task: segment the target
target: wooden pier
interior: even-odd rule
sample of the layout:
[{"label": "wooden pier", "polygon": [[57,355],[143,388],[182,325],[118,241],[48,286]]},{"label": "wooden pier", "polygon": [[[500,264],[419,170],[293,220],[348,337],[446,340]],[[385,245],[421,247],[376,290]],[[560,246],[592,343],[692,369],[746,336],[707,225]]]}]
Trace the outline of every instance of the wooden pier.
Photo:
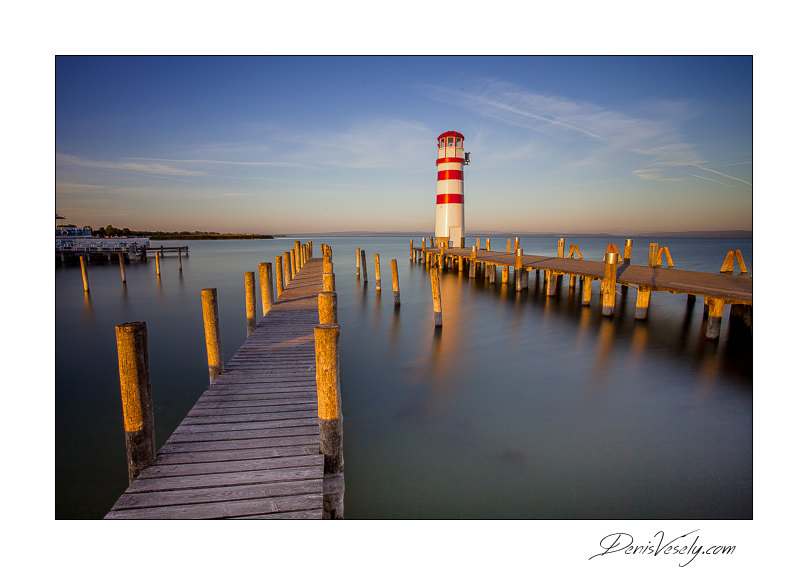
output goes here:
[{"label": "wooden pier", "polygon": [[311,258],[302,266],[224,369],[207,389],[157,454],[156,460],[139,474],[105,517],[111,519],[293,518],[324,518],[324,492],[344,489],[341,476],[324,475],[324,456],[320,453],[314,329],[318,324],[318,294],[323,291],[323,259]]},{"label": "wooden pier", "polygon": [[[485,278],[495,282],[499,274],[495,268],[502,268],[502,279],[507,278],[508,268],[512,268],[517,289],[527,289],[527,272],[536,271],[538,285],[540,272],[544,272],[543,284],[548,296],[554,296],[563,275],[569,275],[574,288],[576,280],[581,284],[581,300],[583,305],[590,305],[592,280],[602,282],[601,292],[611,280],[612,297],[615,284],[638,290],[635,319],[645,319],[651,292],[658,291],[687,294],[691,300],[697,296],[704,297],[705,315],[709,321],[707,339],[717,339],[724,306],[730,305],[738,309],[745,322],[751,327],[752,279],[743,268],[741,274],[698,272],[659,266],[663,253],[669,258],[666,247],[649,256],[649,265],[634,265],[626,262],[612,245],[607,250],[615,261],[612,268],[614,275],[609,277],[608,271],[610,266],[606,261],[606,253],[602,262],[572,258],[574,252],[564,258],[564,241],[559,239],[559,255],[555,257],[507,252],[492,251],[487,249],[465,248],[427,247],[423,237],[421,248],[410,243],[412,261],[428,261],[442,269],[455,262],[459,270],[468,269],[470,277],[475,277],[477,268],[481,266]],[[627,242],[626,260],[631,261],[630,242]]]}]

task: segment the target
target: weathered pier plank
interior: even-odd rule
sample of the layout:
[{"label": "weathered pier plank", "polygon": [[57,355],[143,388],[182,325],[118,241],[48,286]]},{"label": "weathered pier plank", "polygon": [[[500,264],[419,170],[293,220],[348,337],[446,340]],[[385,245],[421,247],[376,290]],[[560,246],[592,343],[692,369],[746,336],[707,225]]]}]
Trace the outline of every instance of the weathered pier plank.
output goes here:
[{"label": "weathered pier plank", "polygon": [[319,322],[317,297],[323,286],[322,259],[308,260],[287,284],[266,315],[259,319],[255,328],[159,451],[153,464],[143,470],[105,516],[110,519],[300,518],[323,518],[324,457],[320,452],[320,435],[318,423],[314,328]]}]

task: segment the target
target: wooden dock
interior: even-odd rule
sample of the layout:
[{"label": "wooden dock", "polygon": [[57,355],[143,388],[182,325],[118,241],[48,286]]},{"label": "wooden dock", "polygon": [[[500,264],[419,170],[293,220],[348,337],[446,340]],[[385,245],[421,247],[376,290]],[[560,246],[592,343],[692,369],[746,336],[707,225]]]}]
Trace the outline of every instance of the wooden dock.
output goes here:
[{"label": "wooden dock", "polygon": [[[720,319],[725,305],[732,305],[732,314],[740,315],[750,328],[753,293],[753,279],[743,270],[742,274],[698,272],[659,266],[662,253],[657,254],[655,265],[636,265],[624,262],[616,250],[612,250],[615,258],[620,260],[612,277],[612,291],[615,284],[638,290],[635,319],[645,319],[651,292],[658,291],[687,294],[690,301],[697,296],[704,297],[705,317],[709,318],[707,339],[717,339],[720,328]],[[515,252],[504,252],[473,248],[427,247],[423,238],[420,248],[411,243],[411,259],[417,261],[423,260],[444,269],[449,265],[468,270],[471,276],[479,266],[490,281],[494,281],[502,275],[497,269],[513,268],[513,273],[518,289],[527,289],[527,273],[535,270],[537,286],[542,281],[548,296],[554,296],[558,285],[564,275],[570,276],[573,288],[577,279],[581,286],[582,305],[590,305],[592,280],[601,281],[601,291],[606,284],[608,264],[603,262],[563,257],[564,247],[563,239],[559,240],[559,255],[555,257],[539,255],[521,254],[519,262]],[[544,279],[540,280],[540,272],[544,272]],[[730,253],[726,262],[731,262]],[[630,250],[626,256],[630,259]]]},{"label": "wooden dock", "polygon": [[318,295],[323,289],[323,260],[311,258],[304,264],[251,334],[159,451],[153,464],[143,470],[104,518],[114,519],[305,518],[323,518],[324,457],[320,452],[315,360],[314,328],[318,323]]}]

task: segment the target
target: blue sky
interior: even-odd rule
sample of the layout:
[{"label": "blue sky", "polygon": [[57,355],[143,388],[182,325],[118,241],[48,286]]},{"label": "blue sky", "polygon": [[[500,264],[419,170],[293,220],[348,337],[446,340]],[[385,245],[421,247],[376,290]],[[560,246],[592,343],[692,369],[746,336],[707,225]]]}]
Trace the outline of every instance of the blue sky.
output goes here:
[{"label": "blue sky", "polygon": [[660,231],[752,229],[753,167],[753,82],[751,57],[401,57],[157,57],[55,57],[55,205],[71,224],[148,229],[270,233],[349,231],[429,231],[434,225],[436,136],[447,130],[462,131],[471,160],[465,175],[466,231],[638,233]]}]

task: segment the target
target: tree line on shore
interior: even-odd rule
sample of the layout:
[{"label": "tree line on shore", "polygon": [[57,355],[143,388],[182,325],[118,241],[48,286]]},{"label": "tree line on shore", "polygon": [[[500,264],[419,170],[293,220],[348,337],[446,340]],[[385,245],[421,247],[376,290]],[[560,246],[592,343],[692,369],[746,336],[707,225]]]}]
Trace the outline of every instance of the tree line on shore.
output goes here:
[{"label": "tree line on shore", "polygon": [[118,228],[108,224],[106,227],[101,227],[92,231],[94,237],[150,236],[152,240],[189,239],[187,240],[200,239],[272,239],[274,236],[266,234],[241,234],[223,233],[207,231],[175,231],[171,232],[159,231],[148,231],[132,230],[127,227],[123,228]]}]

